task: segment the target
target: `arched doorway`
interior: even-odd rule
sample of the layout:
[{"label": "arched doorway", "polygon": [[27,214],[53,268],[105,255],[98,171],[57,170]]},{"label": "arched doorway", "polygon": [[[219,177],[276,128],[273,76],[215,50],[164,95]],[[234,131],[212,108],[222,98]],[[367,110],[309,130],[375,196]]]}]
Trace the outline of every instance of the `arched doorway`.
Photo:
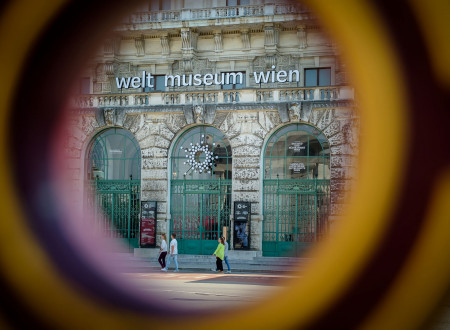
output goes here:
[{"label": "arched doorway", "polygon": [[323,133],[316,128],[306,124],[293,124],[281,128],[272,135],[265,146],[264,155],[264,195],[263,252],[265,256],[299,256],[314,242],[320,239],[328,231],[328,219],[330,200],[330,148],[328,140]]},{"label": "arched doorway", "polygon": [[100,133],[93,139],[88,149],[87,160],[87,179],[88,183],[87,206],[94,210],[95,218],[95,228],[108,237],[120,238],[126,242],[129,248],[138,247],[140,195],[141,152],[138,143],[134,137],[129,131],[119,128],[111,128]]},{"label": "arched doorway", "polygon": [[225,233],[229,238],[230,225],[231,201],[232,156],[230,144],[222,132],[212,126],[197,126],[185,132],[175,143],[171,157],[171,231],[177,235],[180,253],[193,254],[211,254],[217,245],[217,238]]}]

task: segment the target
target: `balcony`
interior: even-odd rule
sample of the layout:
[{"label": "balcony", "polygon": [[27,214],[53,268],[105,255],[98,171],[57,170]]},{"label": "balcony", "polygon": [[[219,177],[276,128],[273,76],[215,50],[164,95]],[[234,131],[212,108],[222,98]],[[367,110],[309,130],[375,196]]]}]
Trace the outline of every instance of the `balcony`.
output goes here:
[{"label": "balcony", "polygon": [[250,103],[258,104],[267,103],[287,103],[299,101],[327,101],[350,100],[354,100],[354,92],[353,88],[346,86],[333,86],[329,87],[318,87],[271,89],[212,90],[211,91],[165,92],[140,93],[114,94],[107,94],[85,95],[74,98],[73,102],[73,106],[77,108],[121,107],[143,107],[148,106],[202,104],[227,104]]},{"label": "balcony", "polygon": [[129,23],[133,24],[163,22],[182,21],[231,18],[244,17],[267,16],[293,14],[300,14],[308,11],[305,7],[299,4],[265,4],[261,5],[251,5],[233,6],[210,8],[188,9],[141,12],[136,13],[130,16]]}]

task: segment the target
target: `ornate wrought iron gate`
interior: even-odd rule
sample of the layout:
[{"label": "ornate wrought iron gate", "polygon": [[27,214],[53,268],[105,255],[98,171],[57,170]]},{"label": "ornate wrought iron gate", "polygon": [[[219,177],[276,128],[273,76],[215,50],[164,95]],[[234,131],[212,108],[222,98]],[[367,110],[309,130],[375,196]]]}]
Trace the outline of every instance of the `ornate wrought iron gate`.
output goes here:
[{"label": "ornate wrought iron gate", "polygon": [[264,214],[263,237],[263,255],[268,256],[298,256],[314,242],[320,239],[328,230],[328,219],[330,200],[330,187],[329,180],[308,179],[302,180],[284,180],[276,179],[274,180],[264,180]]},{"label": "ornate wrought iron gate", "polygon": [[89,189],[87,202],[89,207],[94,210],[95,218],[94,228],[107,237],[119,238],[124,240],[130,249],[138,247],[140,203],[140,180],[105,180],[97,179],[89,182]]},{"label": "ornate wrought iron gate", "polygon": [[219,179],[209,180],[172,180],[171,185],[171,232],[176,233],[178,242],[179,253],[196,254],[211,254],[217,246],[217,240],[224,230],[224,226],[227,233],[227,237],[230,237],[231,188],[231,180]]}]

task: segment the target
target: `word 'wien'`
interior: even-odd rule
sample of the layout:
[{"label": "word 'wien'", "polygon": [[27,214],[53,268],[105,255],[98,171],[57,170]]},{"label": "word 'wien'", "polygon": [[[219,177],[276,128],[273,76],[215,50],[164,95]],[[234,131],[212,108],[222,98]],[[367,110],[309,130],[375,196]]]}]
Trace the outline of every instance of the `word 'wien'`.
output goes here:
[{"label": "word 'wien'", "polygon": [[[243,84],[244,82],[244,76],[242,72],[229,72],[225,73],[208,74],[172,75],[165,75],[165,87],[176,87],[199,86],[203,85],[207,86],[216,85]],[[287,71],[283,70],[278,71],[272,70],[271,71],[261,72],[253,72],[253,77],[256,84],[267,83],[272,83],[299,82],[300,78],[300,74],[298,70],[291,70]],[[150,73],[143,71],[141,76],[116,78],[117,89],[140,88],[153,88],[154,76]],[[271,69],[275,69],[274,65]]]}]

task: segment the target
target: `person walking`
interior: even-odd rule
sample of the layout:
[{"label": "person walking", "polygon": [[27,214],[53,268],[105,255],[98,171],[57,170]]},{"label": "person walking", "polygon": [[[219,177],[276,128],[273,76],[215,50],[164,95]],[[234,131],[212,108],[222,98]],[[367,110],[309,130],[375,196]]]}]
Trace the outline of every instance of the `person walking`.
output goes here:
[{"label": "person walking", "polygon": [[173,259],[175,264],[175,268],[174,272],[178,272],[179,271],[178,268],[177,256],[178,252],[177,245],[176,234],[172,232],[171,237],[172,240],[171,240],[169,248],[169,258],[168,258],[166,267],[163,269],[161,270],[166,271],[167,271],[169,267],[171,262],[171,258]]},{"label": "person walking", "polygon": [[161,266],[161,270],[163,270],[165,267],[166,265],[165,258],[166,260],[167,250],[166,236],[167,235],[163,234],[161,236],[162,242],[161,240],[160,253],[158,260]]},{"label": "person walking", "polygon": [[221,236],[218,240],[219,243],[218,246],[213,254],[213,257],[215,254],[216,258],[216,263],[217,271],[223,273],[223,266],[222,262],[224,258],[224,252],[225,248],[224,241],[222,237]]},{"label": "person walking", "polygon": [[[228,249],[229,247],[228,242],[227,242],[225,237],[224,236],[222,237],[224,244],[224,260],[226,264],[228,269],[226,273],[231,273],[231,270],[230,265],[228,261]],[[217,272],[218,270],[217,266],[216,268],[211,268],[211,271],[213,271]],[[223,266],[223,263],[222,264]]]},{"label": "person walking", "polygon": [[222,237],[222,238],[224,242],[224,260],[226,264],[228,269],[226,273],[231,273],[231,270],[230,265],[228,259],[228,252],[229,246],[225,236]]}]

